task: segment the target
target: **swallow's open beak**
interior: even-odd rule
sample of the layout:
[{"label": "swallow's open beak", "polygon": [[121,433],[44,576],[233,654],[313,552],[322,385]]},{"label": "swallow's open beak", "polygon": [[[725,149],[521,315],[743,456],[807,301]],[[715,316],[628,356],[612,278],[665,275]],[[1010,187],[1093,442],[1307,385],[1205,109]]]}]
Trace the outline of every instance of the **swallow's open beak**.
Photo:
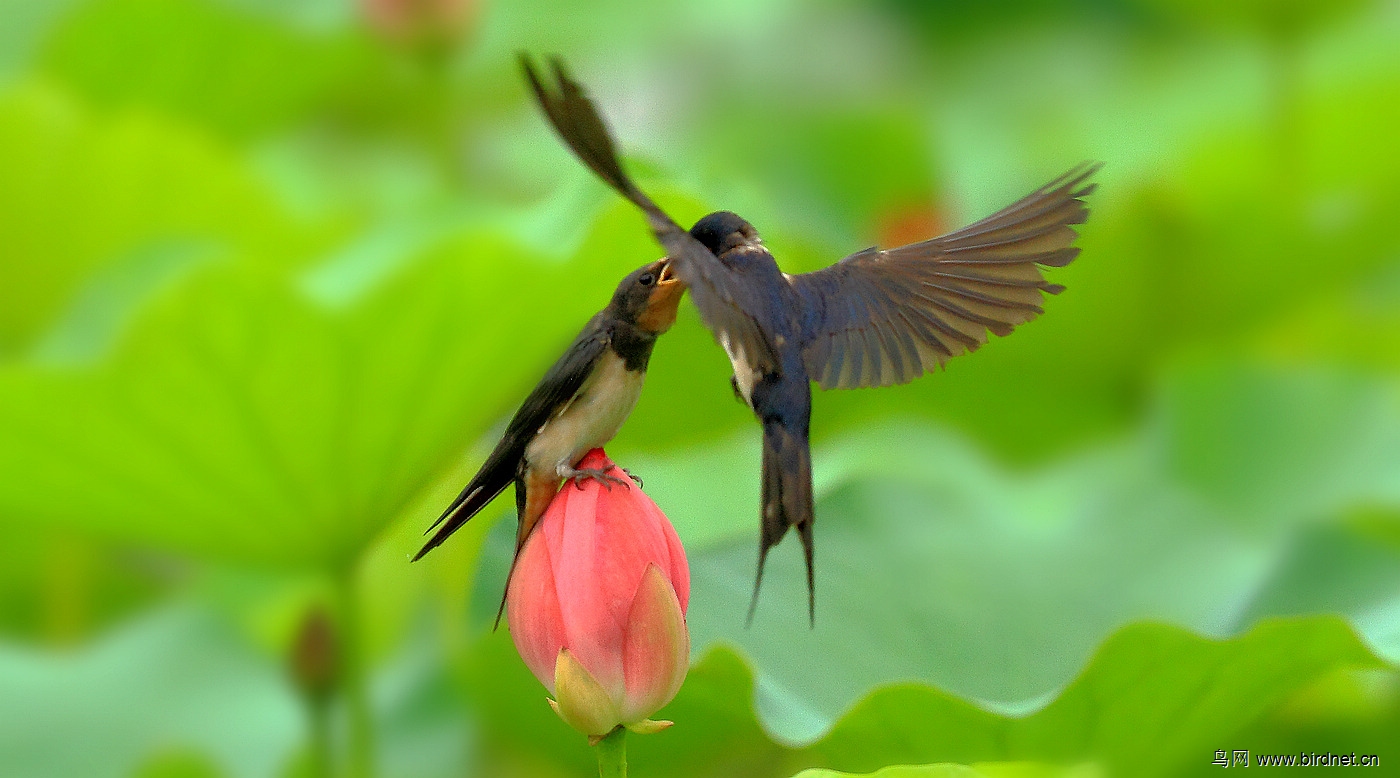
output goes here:
[{"label": "swallow's open beak", "polygon": [[674,273],[671,260],[665,258],[660,260],[656,284],[649,297],[646,311],[639,319],[639,323],[649,331],[663,333],[674,324],[679,303],[687,287]]},{"label": "swallow's open beak", "polygon": [[[658,286],[674,284],[680,284],[679,279],[674,274],[672,263],[669,257],[661,260],[662,265],[658,279]],[[685,284],[681,284],[683,288]]]}]

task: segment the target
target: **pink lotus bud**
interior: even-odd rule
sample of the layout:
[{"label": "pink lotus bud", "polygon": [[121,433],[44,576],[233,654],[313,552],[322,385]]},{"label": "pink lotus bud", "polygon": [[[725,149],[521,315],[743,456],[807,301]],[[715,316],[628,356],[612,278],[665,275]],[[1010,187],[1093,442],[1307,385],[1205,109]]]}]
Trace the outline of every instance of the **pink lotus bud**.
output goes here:
[{"label": "pink lotus bud", "polygon": [[[674,698],[688,670],[689,638],[684,618],[689,596],[689,567],[676,532],[657,505],[633,483],[605,485],[589,479],[579,489],[566,481],[525,543],[516,563],[507,596],[509,629],[521,658],[555,698],[551,703],[564,721],[591,736],[603,736],[620,724],[636,731],[654,731],[666,725],[646,718]],[[613,475],[624,477],[601,449],[593,449],[577,467],[581,469],[609,469]]]}]

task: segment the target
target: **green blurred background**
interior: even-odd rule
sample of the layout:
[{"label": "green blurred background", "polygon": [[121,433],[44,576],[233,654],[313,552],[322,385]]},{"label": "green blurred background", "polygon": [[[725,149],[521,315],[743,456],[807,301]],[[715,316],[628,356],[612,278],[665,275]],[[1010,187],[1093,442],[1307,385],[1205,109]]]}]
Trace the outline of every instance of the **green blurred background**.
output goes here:
[{"label": "green blurred background", "polygon": [[817,394],[813,424],[818,502],[816,628],[807,629],[799,549],[790,540],[774,552],[754,627],[743,627],[756,550],[758,430],[727,387],[728,364],[689,306],[656,351],[644,398],[609,453],[641,475],[692,554],[694,670],[666,716],[675,728],[631,741],[634,776],[788,776],[812,766],[866,773],[888,764],[1025,762],[1017,776],[1086,764],[1091,775],[1211,774],[1215,750],[1378,754],[1376,775],[1400,773],[1400,2],[1138,0],[651,3],[463,0],[19,0],[0,4],[0,776],[30,777],[588,776],[595,770],[584,739],[557,721],[503,631],[490,631],[514,531],[504,499],[421,563],[408,564],[422,532],[477,465],[519,400],[625,272],[660,255],[639,218],[569,156],[525,96],[515,52],[564,55],[604,109],[641,183],[684,223],[718,207],[745,214],[791,273],[823,266],[867,245],[913,241],[984,216],[1086,158],[1105,161],[1077,262],[1052,277],[1068,287],[1037,322],[906,387]]}]

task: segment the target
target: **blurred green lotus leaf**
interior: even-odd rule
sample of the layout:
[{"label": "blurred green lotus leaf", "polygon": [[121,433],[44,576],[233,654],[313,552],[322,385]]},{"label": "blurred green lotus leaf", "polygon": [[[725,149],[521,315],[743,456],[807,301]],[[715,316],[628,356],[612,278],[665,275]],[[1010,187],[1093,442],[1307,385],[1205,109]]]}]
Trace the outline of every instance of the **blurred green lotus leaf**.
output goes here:
[{"label": "blurred green lotus leaf", "polygon": [[40,55],[40,68],[100,106],[114,108],[142,106],[189,120],[234,138],[252,137],[303,119],[330,106],[334,98],[351,95],[355,82],[363,83],[373,53],[365,39],[337,30],[313,30],[310,25],[281,24],[275,14],[254,14],[230,4],[182,0],[94,0],[74,9],[51,33]]},{"label": "blurred green lotus leaf", "polygon": [[6,522],[5,543],[0,548],[0,631],[28,645],[71,646],[106,627],[130,618],[166,595],[171,583],[180,580],[181,566],[171,560],[119,547],[98,544],[76,532],[52,532],[19,521]]},{"label": "blurred green lotus leaf", "polygon": [[[303,726],[296,699],[282,681],[276,664],[248,649],[225,625],[194,608],[174,607],[151,612],[94,645],[71,654],[55,656],[9,647],[0,648],[0,686],[8,691],[0,700],[0,714],[7,723],[0,731],[0,773],[33,778],[64,778],[79,775],[97,778],[129,776],[140,763],[157,766],[169,758],[170,749],[214,757],[225,776],[273,775],[297,742]],[[210,761],[195,757],[206,768]]]},{"label": "blurred green lotus leaf", "polygon": [[37,84],[22,84],[0,92],[0,178],[7,183],[0,192],[0,232],[7,236],[0,262],[0,361],[29,355],[37,338],[60,318],[93,315],[93,306],[108,305],[109,312],[139,308],[148,296],[195,264],[223,252],[240,252],[271,264],[325,242],[325,233],[315,225],[295,224],[278,210],[268,191],[231,151],[204,134],[147,114],[134,113],[100,120],[60,90]]},{"label": "blurred green lotus leaf", "polygon": [[12,72],[20,70],[29,64],[29,60],[52,26],[66,14],[71,7],[82,0],[56,0],[46,3],[7,3],[0,6],[0,78]]},{"label": "blurred green lotus leaf", "polygon": [[1357,370],[1258,363],[1206,361],[1180,367],[1162,392],[1158,426],[1172,476],[1224,509],[1231,520],[1284,529],[1302,519],[1336,514],[1355,505],[1400,505],[1400,384]]},{"label": "blurred green lotus leaf", "polygon": [[813,750],[844,769],[870,769],[883,764],[941,761],[1030,760],[1064,764],[1091,760],[1103,763],[1111,774],[1168,775],[1205,762],[1217,748],[1231,748],[1221,741],[1288,700],[1300,690],[1341,668],[1380,667],[1379,661],[1344,623],[1333,617],[1267,621],[1237,638],[1219,642],[1162,625],[1143,624],[1126,627],[1107,640],[1084,671],[1044,708],[1024,718],[998,716],[928,688],[908,685],[878,690],[849,713]]},{"label": "blurred green lotus leaf", "polygon": [[[297,750],[307,727],[305,709],[285,681],[285,660],[258,650],[215,608],[187,601],[162,605],[80,649],[57,655],[0,645],[0,715],[7,723],[0,731],[0,774],[33,778],[115,778],[300,775]],[[428,640],[390,658],[371,698],[372,711],[388,741],[375,755],[379,775],[436,778],[461,775],[469,744],[463,741],[464,711],[443,674],[441,657],[426,648]]]},{"label": "blurred green lotus leaf", "polygon": [[783,121],[717,122],[711,165],[717,168],[745,170],[759,191],[735,193],[741,201],[722,206],[742,213],[770,240],[782,229],[805,241],[846,246],[841,256],[815,257],[811,268],[790,255],[783,255],[788,272],[815,269],[872,244],[899,245],[930,237],[955,227],[945,223],[946,215],[938,212],[935,194],[936,170],[923,129],[924,118],[896,107],[864,108],[848,105],[834,112],[824,94],[817,94],[811,103],[794,105],[780,100],[763,100],[753,114],[766,113]]},{"label": "blurred green lotus leaf", "polygon": [[1141,4],[1170,16],[1176,16],[1217,27],[1220,22],[1247,26],[1267,33],[1293,35],[1319,28],[1331,20],[1347,16],[1365,4],[1365,0],[1337,0],[1333,2],[1319,3],[1308,0],[1245,0],[1229,3],[1213,3],[1206,0],[1136,0]]},{"label": "blurred green lotus leaf", "polygon": [[207,758],[197,752],[184,750],[171,750],[154,755],[139,767],[135,774],[135,778],[222,778],[224,773]]},{"label": "blurred green lotus leaf", "polygon": [[[353,306],[329,308],[301,294],[292,279],[231,260],[210,265],[144,311],[110,361],[83,370],[18,366],[0,375],[0,457],[11,475],[0,488],[0,511],[212,557],[292,565],[345,564],[422,487],[513,405],[605,295],[607,276],[565,288],[550,283],[556,276],[509,245],[482,236],[441,241]],[[520,293],[520,277],[531,277],[530,328],[521,328],[516,314],[501,314],[501,301]]]}]

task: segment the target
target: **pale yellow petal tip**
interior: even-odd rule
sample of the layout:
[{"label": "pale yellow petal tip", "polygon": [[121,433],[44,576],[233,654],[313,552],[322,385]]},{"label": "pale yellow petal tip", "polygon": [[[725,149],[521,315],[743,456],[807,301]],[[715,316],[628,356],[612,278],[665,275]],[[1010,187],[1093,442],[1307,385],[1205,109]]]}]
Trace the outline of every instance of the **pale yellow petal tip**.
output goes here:
[{"label": "pale yellow petal tip", "polygon": [[674,722],[667,720],[660,720],[644,719],[635,723],[626,725],[627,729],[636,734],[653,734],[673,726]]},{"label": "pale yellow petal tip", "polygon": [[615,704],[598,682],[566,649],[562,649],[557,656],[555,678],[555,699],[550,701],[551,706],[564,722],[584,734],[602,737],[619,723],[620,715]]}]

